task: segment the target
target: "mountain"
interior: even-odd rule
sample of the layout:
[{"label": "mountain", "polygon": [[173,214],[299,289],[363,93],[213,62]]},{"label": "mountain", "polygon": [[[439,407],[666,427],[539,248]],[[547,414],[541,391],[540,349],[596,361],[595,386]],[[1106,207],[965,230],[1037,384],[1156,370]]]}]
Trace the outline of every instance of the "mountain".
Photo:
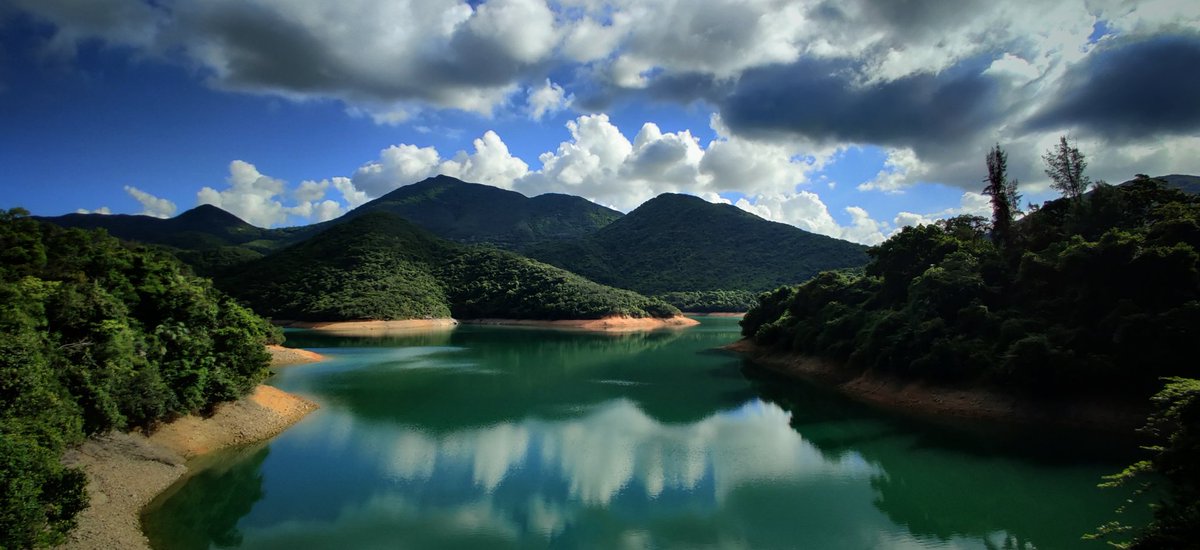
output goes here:
[{"label": "mountain", "polygon": [[1200,176],[1173,174],[1171,175],[1161,176],[1157,178],[1166,182],[1168,187],[1176,189],[1193,195],[1200,194]]},{"label": "mountain", "polygon": [[261,257],[266,253],[302,239],[309,234],[309,229],[302,227],[271,229],[259,228],[218,207],[205,204],[186,211],[173,218],[163,219],[142,215],[69,214],[61,216],[36,218],[62,227],[88,229],[104,229],[110,234],[121,239],[169,247],[174,255],[191,266],[198,274],[211,276],[229,268]]},{"label": "mountain", "polygon": [[728,204],[713,204],[694,196],[675,194],[663,194],[645,203],[633,211],[590,235],[573,241],[548,243],[529,248],[525,252],[531,257],[580,274],[601,283],[649,294],[679,291],[742,290],[760,291],[805,281],[824,270],[863,266],[867,261],[864,246],[808,232],[790,225],[768,221]]},{"label": "mountain", "polygon": [[350,212],[347,219],[373,212],[388,212],[399,216],[443,238],[466,243],[490,243],[507,249],[517,249],[542,242],[572,239],[589,234],[621,217],[621,213],[598,205],[580,197],[561,194],[546,194],[530,198],[519,193],[485,185],[465,182],[449,176],[441,175],[401,187]]},{"label": "mountain", "polygon": [[537,319],[593,319],[616,315],[635,317],[669,317],[678,314],[678,310],[658,300],[647,298],[631,291],[603,286],[574,274],[512,253],[487,247],[469,246],[444,240],[389,212],[371,212],[355,216],[302,242],[246,264],[216,280],[218,286],[250,304],[257,313],[281,319],[310,320],[404,319],[434,317]]},{"label": "mountain", "polygon": [[[103,228],[112,235],[122,239],[189,249],[205,249],[233,245],[243,245],[266,250],[271,248],[269,242],[280,239],[281,231],[258,228],[215,206],[209,205],[200,205],[173,218],[163,219],[142,215],[67,214],[62,216],[36,218],[59,226],[87,229]],[[256,246],[254,241],[268,241]]]}]

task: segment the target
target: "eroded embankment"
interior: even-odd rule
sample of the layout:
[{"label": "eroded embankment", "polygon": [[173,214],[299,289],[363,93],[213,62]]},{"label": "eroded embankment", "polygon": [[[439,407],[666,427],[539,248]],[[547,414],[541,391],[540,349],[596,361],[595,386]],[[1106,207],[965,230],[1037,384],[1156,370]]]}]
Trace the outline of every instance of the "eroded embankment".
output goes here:
[{"label": "eroded embankment", "polygon": [[741,353],[756,364],[787,376],[831,387],[851,398],[899,413],[943,421],[976,421],[1000,424],[1078,430],[1129,437],[1145,422],[1148,407],[1117,403],[1102,397],[1075,397],[1037,400],[986,387],[950,387],[912,381],[877,373],[852,373],[837,363],[809,356],[771,351],[744,339],[724,347],[725,349]]},{"label": "eroded embankment", "polygon": [[[114,432],[89,439],[77,448],[68,451],[63,458],[65,464],[84,468],[88,478],[89,507],[78,517],[78,524],[62,548],[96,550],[150,548],[140,526],[140,513],[155,497],[187,473],[187,460],[220,449],[248,444],[268,439],[280,433],[318,407],[312,402],[269,386],[260,385],[248,396],[238,401],[221,405],[210,418],[187,416],[162,426],[152,434]],[[291,355],[291,365],[303,354]]]}]

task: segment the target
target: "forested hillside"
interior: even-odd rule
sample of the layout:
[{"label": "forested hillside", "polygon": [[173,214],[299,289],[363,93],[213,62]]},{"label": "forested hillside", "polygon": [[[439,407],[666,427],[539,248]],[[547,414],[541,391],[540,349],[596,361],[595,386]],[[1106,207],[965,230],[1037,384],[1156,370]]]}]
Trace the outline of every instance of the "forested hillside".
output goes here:
[{"label": "forested hillside", "polygon": [[755,292],[804,281],[824,270],[861,266],[867,261],[864,246],[807,232],[790,225],[767,221],[731,205],[718,205],[690,195],[664,194],[649,201],[588,237],[538,246],[525,250],[531,257],[575,272],[601,283],[649,294],[685,291],[741,290]]},{"label": "forested hillside", "polygon": [[560,194],[546,194],[531,198],[516,192],[485,185],[465,182],[449,176],[438,176],[401,187],[352,211],[347,218],[374,212],[385,212],[397,215],[442,238],[465,243],[486,243],[509,249],[519,249],[542,242],[574,239],[588,235],[621,217],[621,213],[576,196]]},{"label": "forested hillside", "polygon": [[164,246],[200,274],[220,279],[269,254],[366,215],[383,212],[396,215],[440,238],[460,243],[490,244],[560,267],[600,283],[649,295],[662,295],[693,311],[744,311],[748,306],[743,295],[803,281],[823,270],[861,266],[867,260],[863,246],[804,231],[790,225],[769,222],[730,205],[714,205],[693,196],[668,194],[652,199],[626,216],[577,196],[550,193],[530,198],[515,192],[439,176],[401,187],[334,220],[308,226],[274,229],[257,228],[214,206],[203,205],[170,219],[122,215],[76,214],[43,219],[66,227],[103,228],[122,239]]},{"label": "forested hillside", "polygon": [[217,282],[262,314],[279,319],[310,320],[408,319],[433,317],[541,319],[592,319],[616,315],[635,317],[668,317],[678,314],[678,310],[658,300],[598,284],[561,269],[501,250],[461,245],[440,239],[392,213],[376,212],[355,217],[301,243],[251,263]]},{"label": "forested hillside", "polygon": [[173,218],[163,219],[141,215],[68,214],[63,216],[36,218],[62,227],[88,229],[104,229],[112,235],[121,239],[149,244],[162,245],[202,275],[211,275],[231,266],[247,262],[306,236],[310,233],[306,228],[263,229],[252,225],[232,214],[212,205],[200,205]]},{"label": "forested hillside", "polygon": [[61,228],[33,220],[23,210],[0,212],[0,547],[16,548],[57,543],[74,524],[74,517],[87,504],[82,472],[63,468],[58,461],[65,447],[89,434],[147,426],[184,414],[209,410],[218,403],[240,397],[266,376],[268,357],[263,345],[276,338],[275,329],[163,252],[124,244],[103,232]]},{"label": "forested hillside", "polygon": [[[1110,484],[1139,483],[1154,510],[1154,522],[1143,528],[1115,523],[1097,527],[1099,536],[1136,549],[1193,547],[1200,533],[1200,387],[1195,343],[1200,330],[1200,198],[1182,191],[1178,178],[1172,184],[1142,175],[1120,186],[1094,185],[1082,174],[1087,160],[1063,137],[1058,148],[1046,153],[1047,173],[1065,197],[1048,202],[1015,222],[1016,183],[1005,176],[1006,156],[998,145],[988,156],[987,194],[992,195],[993,219],[960,217],[904,230],[868,252],[872,258],[862,275],[826,272],[805,284],[764,293],[742,321],[743,334],[762,347],[833,359],[850,374],[868,371],[935,383],[996,387],[1052,403],[1067,397],[1087,396],[1115,403],[1143,403],[1152,395],[1156,408],[1143,431],[1152,456],[1111,477]],[[1161,494],[1144,489],[1167,480]]]},{"label": "forested hillside", "polygon": [[983,218],[961,217],[904,230],[870,251],[871,260],[863,274],[825,273],[799,287],[784,287],[763,296],[743,321],[743,334],[761,344],[834,358],[855,369],[869,369],[938,380],[985,380],[1034,392],[1107,390],[1134,399],[1144,399],[1158,387],[1159,376],[1200,376],[1192,345],[1200,324],[1200,279],[1197,274],[1197,250],[1200,245],[1200,201],[1149,178],[1121,186],[1100,186],[1084,196],[1053,200],[1013,225],[1011,242],[999,243]]}]

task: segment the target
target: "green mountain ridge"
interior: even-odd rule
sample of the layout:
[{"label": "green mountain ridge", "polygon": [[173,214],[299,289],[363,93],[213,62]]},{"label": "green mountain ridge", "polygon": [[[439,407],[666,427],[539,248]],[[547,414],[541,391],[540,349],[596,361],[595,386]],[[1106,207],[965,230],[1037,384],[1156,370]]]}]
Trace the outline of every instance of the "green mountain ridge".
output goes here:
[{"label": "green mountain ridge", "polygon": [[805,231],[790,225],[766,220],[729,204],[713,204],[692,195],[663,194],[647,202],[620,219],[581,239],[541,245],[524,250],[530,257],[570,270],[602,283],[650,294],[684,291],[744,290],[761,291],[804,281],[824,270],[858,267],[866,263],[865,246]]},{"label": "green mountain ridge", "polygon": [[281,319],[334,321],[339,320],[437,318],[592,319],[610,316],[669,317],[680,313],[666,303],[629,291],[603,286],[564,270],[505,251],[450,242],[440,238],[387,211],[359,215],[302,242],[246,264],[239,271],[217,279],[218,285],[249,304],[258,313]]},{"label": "green mountain ridge", "polygon": [[517,249],[537,243],[577,238],[592,233],[622,216],[620,212],[596,204],[577,196],[551,193],[530,198],[516,192],[439,175],[394,190],[353,210],[341,219],[326,223],[339,223],[367,213],[383,211],[398,215],[442,238],[465,243],[487,243],[510,249]]},{"label": "green mountain ridge", "polygon": [[[730,205],[714,205],[693,196],[668,194],[650,200],[627,216],[573,195],[549,193],[530,198],[519,193],[439,175],[397,189],[334,220],[306,226],[272,229],[258,228],[212,205],[202,205],[170,219],[124,215],[74,214],[40,219],[66,227],[103,228],[119,238],[171,247],[173,253],[200,274],[221,278],[266,255],[368,214],[384,212],[396,215],[439,237],[462,243],[486,244],[509,249],[605,284],[644,293],[663,294],[678,305],[704,310],[746,310],[747,294],[803,281],[823,270],[865,265],[864,247],[762,219]],[[679,293],[691,293],[685,300]]]}]

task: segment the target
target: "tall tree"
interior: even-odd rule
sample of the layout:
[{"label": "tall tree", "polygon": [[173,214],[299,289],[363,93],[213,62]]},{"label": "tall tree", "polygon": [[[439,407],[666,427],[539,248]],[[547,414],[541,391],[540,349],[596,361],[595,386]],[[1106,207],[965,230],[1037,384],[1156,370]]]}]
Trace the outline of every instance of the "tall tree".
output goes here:
[{"label": "tall tree", "polygon": [[1017,179],[1009,180],[1007,176],[1007,155],[997,143],[987,154],[986,161],[988,171],[987,184],[983,190],[983,194],[990,196],[993,211],[992,226],[992,241],[998,245],[1005,247],[1012,243],[1012,224],[1014,216],[1019,213],[1018,204],[1021,197],[1016,193]]},{"label": "tall tree", "polygon": [[1052,180],[1051,186],[1059,191],[1066,197],[1076,200],[1085,192],[1091,184],[1090,179],[1083,174],[1088,164],[1085,157],[1070,141],[1067,136],[1061,136],[1059,144],[1045,153],[1042,157],[1046,164],[1045,172]]}]

